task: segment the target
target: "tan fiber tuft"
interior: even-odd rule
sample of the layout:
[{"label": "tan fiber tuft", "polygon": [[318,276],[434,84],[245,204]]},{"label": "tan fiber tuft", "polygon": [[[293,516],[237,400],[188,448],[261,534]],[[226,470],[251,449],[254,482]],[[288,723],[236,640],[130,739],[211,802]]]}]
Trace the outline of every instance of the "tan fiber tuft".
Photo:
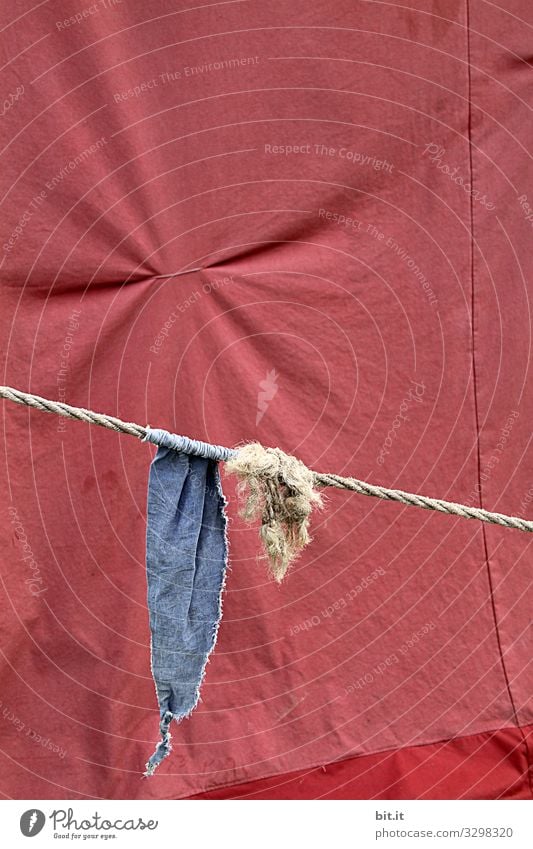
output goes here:
[{"label": "tan fiber tuft", "polygon": [[308,531],[310,515],[314,507],[322,507],[322,498],[315,488],[315,475],[301,461],[277,448],[264,448],[260,443],[251,443],[239,448],[235,457],[228,460],[225,465],[226,470],[237,475],[240,480],[238,491],[246,499],[240,514],[250,523],[261,515],[260,535],[270,566],[270,570],[276,581],[281,582],[290,564],[311,540]]}]

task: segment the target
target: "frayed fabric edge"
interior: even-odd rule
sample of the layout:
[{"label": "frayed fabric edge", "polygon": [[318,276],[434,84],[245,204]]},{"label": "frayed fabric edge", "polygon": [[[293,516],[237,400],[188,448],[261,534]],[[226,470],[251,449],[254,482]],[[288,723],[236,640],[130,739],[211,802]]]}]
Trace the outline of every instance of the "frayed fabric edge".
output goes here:
[{"label": "frayed fabric edge", "polygon": [[172,750],[170,729],[170,724],[173,718],[172,712],[167,711],[162,718],[160,724],[160,731],[162,739],[157,745],[154,752],[146,764],[146,770],[143,775],[148,778],[153,774],[161,762],[169,755]]},{"label": "frayed fabric edge", "polygon": [[[218,463],[215,463],[214,473],[217,492],[219,499],[219,509],[222,519],[224,543],[224,559],[221,585],[218,600],[217,620],[214,624],[212,643],[206,654],[192,707],[184,715],[176,715],[169,711],[165,712],[160,722],[160,728],[161,740],[157,744],[154,752],[145,765],[145,771],[142,777],[147,778],[152,776],[160,764],[172,751],[170,727],[173,718],[179,723],[185,719],[189,718],[196,708],[200,700],[200,691],[205,676],[207,664],[216,645],[220,623],[222,619],[223,609],[223,595],[225,590],[227,575],[229,568],[229,557],[228,520],[226,512],[227,502],[222,488]],[[155,681],[153,673],[153,655],[151,649],[151,663],[152,675]]]}]

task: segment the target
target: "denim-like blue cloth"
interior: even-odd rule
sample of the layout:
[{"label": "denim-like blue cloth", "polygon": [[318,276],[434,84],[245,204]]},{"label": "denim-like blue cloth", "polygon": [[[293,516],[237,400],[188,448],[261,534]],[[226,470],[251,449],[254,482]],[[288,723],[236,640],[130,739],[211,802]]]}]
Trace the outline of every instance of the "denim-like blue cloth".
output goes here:
[{"label": "denim-like blue cloth", "polygon": [[225,501],[221,487],[217,462],[164,447],[159,447],[150,469],[148,492],[146,561],[151,638],[151,663],[160,710],[160,728],[162,739],[146,766],[146,775],[150,775],[171,749],[169,728],[173,718],[179,721],[191,713],[197,704],[206,663],[215,643],[222,610],[222,596],[227,564]]}]

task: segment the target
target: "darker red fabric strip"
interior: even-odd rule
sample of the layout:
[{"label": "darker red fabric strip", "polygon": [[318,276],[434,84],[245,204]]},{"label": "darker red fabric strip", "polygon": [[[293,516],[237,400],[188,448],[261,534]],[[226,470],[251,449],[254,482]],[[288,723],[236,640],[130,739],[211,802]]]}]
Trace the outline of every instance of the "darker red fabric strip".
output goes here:
[{"label": "darker red fabric strip", "polygon": [[469,736],[426,746],[414,747],[350,759],[337,763],[230,787],[225,787],[192,797],[198,799],[400,799],[530,799],[528,760],[524,755],[523,742],[524,737],[530,749],[533,745],[533,726],[521,728],[508,728],[490,733]]}]

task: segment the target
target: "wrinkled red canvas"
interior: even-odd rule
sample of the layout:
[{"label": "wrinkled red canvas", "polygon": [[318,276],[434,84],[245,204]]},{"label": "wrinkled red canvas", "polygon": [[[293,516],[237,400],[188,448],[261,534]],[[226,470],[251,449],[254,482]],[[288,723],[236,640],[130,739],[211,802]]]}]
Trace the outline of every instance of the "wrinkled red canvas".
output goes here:
[{"label": "wrinkled red canvas", "polygon": [[[229,446],[253,438],[297,455],[312,467],[532,519],[530,323],[532,179],[529,158],[531,9],[525,0],[499,6],[479,0],[460,2],[230,2],[206,5],[107,3],[18,5],[3,8],[2,225],[2,384]],[[531,797],[531,540],[528,534],[330,490],[325,510],[312,521],[313,542],[279,588],[269,580],[258,554],[257,532],[239,519],[234,479],[223,479],[229,503],[231,563],[217,648],[208,666],[200,708],[173,731],[174,752],[151,780],[140,778],[157,735],[157,709],[150,667],[145,571],[146,485],[153,449],[132,438],[3,403],[2,563],[0,791],[12,798],[176,798],[207,795],[271,798],[524,798]]]}]

